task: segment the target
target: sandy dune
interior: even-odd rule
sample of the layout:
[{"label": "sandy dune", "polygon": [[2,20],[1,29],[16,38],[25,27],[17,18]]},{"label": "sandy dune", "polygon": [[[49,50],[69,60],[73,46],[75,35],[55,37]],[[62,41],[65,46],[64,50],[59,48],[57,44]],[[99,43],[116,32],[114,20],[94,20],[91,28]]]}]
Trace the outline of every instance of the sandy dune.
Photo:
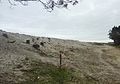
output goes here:
[{"label": "sandy dune", "polygon": [[[33,61],[41,61],[44,63],[50,63],[56,66],[59,64],[59,51],[63,51],[63,66],[67,67],[72,68],[76,71],[76,76],[83,79],[87,77],[88,77],[88,79],[96,81],[96,82],[92,84],[120,84],[120,49],[110,45],[106,43],[98,43],[82,42],[69,40],[65,40],[53,38],[41,37],[37,37],[26,35],[21,34],[13,33],[6,32],[1,30],[0,33],[0,84],[15,84],[21,82],[19,81],[23,81],[25,76],[24,76],[22,71],[20,70],[23,69],[29,69],[29,63]],[[32,46],[34,43],[41,45],[39,46],[41,47],[38,50],[32,47]],[[72,84],[90,84],[88,83],[83,83],[80,81]],[[28,44],[27,45],[26,40],[30,40],[30,44]],[[7,38],[2,34],[7,34],[8,36],[8,38]],[[39,43],[44,42],[44,46],[43,46]],[[27,61],[27,64],[24,64],[25,61]]]}]

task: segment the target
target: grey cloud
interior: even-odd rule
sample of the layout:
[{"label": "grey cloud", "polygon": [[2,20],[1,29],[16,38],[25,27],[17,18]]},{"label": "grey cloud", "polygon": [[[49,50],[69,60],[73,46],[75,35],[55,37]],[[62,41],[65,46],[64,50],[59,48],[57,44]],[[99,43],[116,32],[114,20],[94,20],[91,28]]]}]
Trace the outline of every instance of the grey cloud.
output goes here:
[{"label": "grey cloud", "polygon": [[0,13],[0,28],[3,29],[10,31],[23,33],[40,36],[47,36],[60,38],[73,39],[91,41],[100,41],[104,40],[104,41],[108,40],[108,38],[107,34],[109,30],[114,25],[119,25],[120,23],[120,19],[119,21],[120,15],[120,11],[119,7],[120,0],[82,0],[82,2],[78,4],[78,5],[74,7],[70,6],[68,10],[64,9],[57,9],[51,13],[46,12],[37,2],[36,6],[35,3],[29,3],[31,4],[27,7],[25,7],[18,5],[17,7],[13,7],[12,9],[5,3],[3,3],[7,5],[0,5],[0,11],[3,11],[1,12]]}]

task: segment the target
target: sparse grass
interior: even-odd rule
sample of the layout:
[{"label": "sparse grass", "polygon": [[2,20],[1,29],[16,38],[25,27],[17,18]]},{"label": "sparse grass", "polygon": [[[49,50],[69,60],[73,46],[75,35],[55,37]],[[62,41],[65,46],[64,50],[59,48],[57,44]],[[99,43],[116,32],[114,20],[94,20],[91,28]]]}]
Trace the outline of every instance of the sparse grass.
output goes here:
[{"label": "sparse grass", "polygon": [[120,45],[116,45],[113,43],[114,44],[110,44],[108,43],[109,46],[112,46],[117,48],[120,49]]},{"label": "sparse grass", "polygon": [[119,45],[115,46],[115,47],[120,49],[120,45]]},{"label": "sparse grass", "polygon": [[64,68],[60,69],[55,66],[51,64],[47,64],[39,62],[33,62],[35,63],[31,63],[31,69],[27,70],[21,70],[23,71],[25,76],[27,77],[25,82],[24,80],[21,84],[69,84],[70,81],[72,77],[72,73],[71,70],[66,69],[68,68]]},{"label": "sparse grass", "polygon": [[[24,72],[24,76],[26,76],[26,81],[21,82],[20,84],[98,84],[99,81],[98,81],[94,78],[93,77],[88,75],[83,72],[77,72],[73,70],[67,68],[63,68],[61,69],[56,66],[55,66],[51,64],[39,62],[35,62],[35,61],[31,63],[31,69],[26,70],[22,70],[20,71]],[[80,75],[81,73],[82,75],[82,76]]]},{"label": "sparse grass", "polygon": [[94,42],[95,45],[97,45],[101,46],[107,43],[100,43]]}]

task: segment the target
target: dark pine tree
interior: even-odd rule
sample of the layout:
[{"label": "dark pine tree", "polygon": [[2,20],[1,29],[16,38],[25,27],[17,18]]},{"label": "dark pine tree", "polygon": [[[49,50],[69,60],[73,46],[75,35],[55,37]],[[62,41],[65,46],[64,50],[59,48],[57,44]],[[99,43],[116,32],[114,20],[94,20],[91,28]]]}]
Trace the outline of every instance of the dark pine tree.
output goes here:
[{"label": "dark pine tree", "polygon": [[112,30],[109,31],[109,38],[113,40],[115,44],[116,45],[120,45],[120,26],[116,27],[118,26],[114,26],[112,29]]}]

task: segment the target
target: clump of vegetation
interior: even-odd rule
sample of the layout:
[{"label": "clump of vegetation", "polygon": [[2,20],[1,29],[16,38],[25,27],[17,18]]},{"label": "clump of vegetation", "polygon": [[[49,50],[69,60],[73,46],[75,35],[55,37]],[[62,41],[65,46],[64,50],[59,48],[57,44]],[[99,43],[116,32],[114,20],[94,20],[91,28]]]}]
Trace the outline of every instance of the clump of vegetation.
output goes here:
[{"label": "clump of vegetation", "polygon": [[100,45],[101,46],[105,44],[106,43],[100,43],[94,42],[95,45]]},{"label": "clump of vegetation", "polygon": [[60,51],[59,60],[59,65],[57,66],[54,65],[49,63],[44,63],[40,61],[31,61],[30,64],[30,68],[26,70],[20,70],[24,72],[24,76],[26,76],[26,81],[21,82],[20,84],[98,84],[99,82],[100,81],[90,75],[80,71],[79,72],[69,68],[69,70],[67,67],[63,67],[62,64],[62,57],[63,53],[64,52]]},{"label": "clump of vegetation", "polygon": [[8,38],[8,35],[5,33],[1,34],[6,38]]},{"label": "clump of vegetation", "polygon": [[17,41],[14,40],[12,41],[8,41],[8,43],[15,43]]},{"label": "clump of vegetation", "polygon": [[26,40],[26,44],[30,44],[30,40]]},{"label": "clump of vegetation", "polygon": [[39,49],[40,45],[39,47],[39,44],[33,44],[33,46],[35,49]]},{"label": "clump of vegetation", "polygon": [[120,26],[116,27],[115,25],[112,29],[112,30],[109,31],[109,38],[113,40],[114,40],[115,45],[120,45]]},{"label": "clump of vegetation", "polygon": [[34,39],[34,38],[32,38],[32,42],[36,41]]},{"label": "clump of vegetation", "polygon": [[26,62],[28,60],[30,59],[27,57],[25,57]]},{"label": "clump of vegetation", "polygon": [[40,42],[40,45],[43,46],[44,46],[45,42]]},{"label": "clump of vegetation", "polygon": [[22,68],[23,66],[19,64],[15,67],[18,68]]},{"label": "clump of vegetation", "polygon": [[24,71],[25,76],[29,77],[25,80],[27,81],[25,81],[20,84],[69,84],[69,81],[70,83],[72,77],[72,73],[71,70],[70,70],[66,68],[59,69],[58,67],[51,64],[38,62],[35,62],[31,63],[31,69],[27,70],[21,70]]},{"label": "clump of vegetation", "polygon": [[52,41],[51,40],[51,38],[48,38],[48,42]]},{"label": "clump of vegetation", "polygon": [[39,40],[39,37],[35,38],[38,40]]}]

